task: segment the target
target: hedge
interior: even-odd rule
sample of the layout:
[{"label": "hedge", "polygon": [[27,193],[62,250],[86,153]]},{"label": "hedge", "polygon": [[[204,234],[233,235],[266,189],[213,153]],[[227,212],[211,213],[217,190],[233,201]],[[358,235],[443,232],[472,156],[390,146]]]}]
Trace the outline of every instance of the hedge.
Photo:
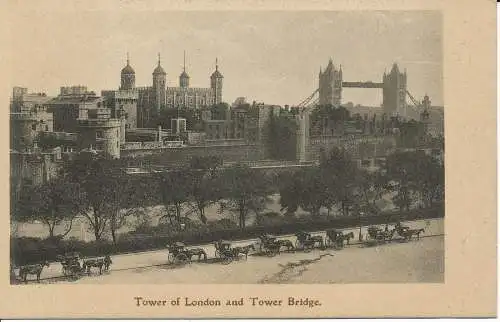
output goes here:
[{"label": "hedge", "polygon": [[279,235],[292,234],[301,230],[314,231],[334,228],[341,229],[351,227],[382,224],[395,222],[444,217],[444,205],[440,204],[432,208],[416,209],[403,213],[396,211],[361,217],[356,216],[338,217],[314,216],[298,217],[282,217],[282,221],[274,224],[249,226],[243,230],[237,227],[229,228],[225,225],[221,226],[212,225],[193,227],[181,232],[169,231],[162,231],[155,227],[152,228],[153,232],[144,234],[128,234],[118,239],[116,245],[109,241],[99,241],[86,242],[72,238],[67,240],[55,241],[47,239],[24,237],[11,238],[11,261],[18,266],[47,260],[55,261],[57,255],[75,251],[86,257],[138,252],[162,249],[172,241],[182,241],[187,244],[198,244],[209,243],[220,239],[233,240],[255,238],[264,233]]}]

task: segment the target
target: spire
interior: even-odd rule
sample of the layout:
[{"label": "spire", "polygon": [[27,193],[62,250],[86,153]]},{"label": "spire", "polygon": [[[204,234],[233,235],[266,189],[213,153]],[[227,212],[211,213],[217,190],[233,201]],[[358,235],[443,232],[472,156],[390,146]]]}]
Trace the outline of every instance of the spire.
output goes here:
[{"label": "spire", "polygon": [[218,79],[216,78],[222,79],[223,77],[221,73],[219,72],[218,67],[218,58],[216,57],[215,63],[216,67],[215,65],[215,70],[210,77],[212,78],[210,79]]},{"label": "spire", "polygon": [[186,58],[186,53],[184,49],[184,53],[183,68],[184,73],[185,72]]},{"label": "spire", "polygon": [[160,53],[158,53],[158,65],[153,72],[153,74],[159,74],[166,75],[166,74],[162,67],[161,66],[161,60]]},{"label": "spire", "polygon": [[127,66],[129,66],[129,52],[127,52]]}]

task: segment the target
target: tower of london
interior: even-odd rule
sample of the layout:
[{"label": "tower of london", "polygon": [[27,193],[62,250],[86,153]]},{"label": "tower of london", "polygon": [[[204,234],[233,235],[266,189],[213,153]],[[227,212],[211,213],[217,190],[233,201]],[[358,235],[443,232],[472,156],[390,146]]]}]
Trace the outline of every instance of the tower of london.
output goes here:
[{"label": "tower of london", "polygon": [[223,76],[219,70],[218,62],[216,58],[215,70],[210,77],[210,86],[205,88],[193,87],[190,86],[190,77],[185,67],[185,60],[183,69],[179,77],[179,82],[177,87],[167,85],[167,74],[161,64],[161,58],[158,53],[158,62],[152,74],[152,86],[135,87],[135,70],[131,67],[129,59],[127,59],[127,65],[121,70],[121,90],[136,90],[138,94],[137,109],[138,123],[139,127],[148,123],[148,121],[159,115],[161,110],[169,108],[190,109],[197,109],[214,105],[222,102]]}]

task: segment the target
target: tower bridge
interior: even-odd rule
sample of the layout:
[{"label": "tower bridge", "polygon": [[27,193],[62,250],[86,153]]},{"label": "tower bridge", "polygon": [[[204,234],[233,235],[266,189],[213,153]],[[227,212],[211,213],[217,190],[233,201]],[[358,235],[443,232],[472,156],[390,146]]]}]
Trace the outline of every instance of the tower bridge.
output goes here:
[{"label": "tower bridge", "polygon": [[[382,89],[383,95],[383,100],[382,104],[384,113],[389,116],[399,116],[406,117],[408,106],[418,112],[428,107],[426,102],[419,103],[410,93],[407,87],[407,74],[405,69],[402,73],[396,63],[394,63],[389,73],[384,72],[382,78],[382,82],[364,81],[344,81],[343,76],[342,65],[338,68],[334,65],[331,58],[325,70],[320,69],[318,87],[307,97],[296,106],[302,108],[307,108],[312,107],[318,104],[325,105],[340,106],[342,101],[342,94],[343,88]],[[411,100],[409,105],[406,100],[407,96]]]},{"label": "tower bridge", "polygon": [[345,82],[343,80],[342,84],[342,87],[345,88],[384,88],[384,84],[382,83],[376,83],[368,81],[369,82]]}]

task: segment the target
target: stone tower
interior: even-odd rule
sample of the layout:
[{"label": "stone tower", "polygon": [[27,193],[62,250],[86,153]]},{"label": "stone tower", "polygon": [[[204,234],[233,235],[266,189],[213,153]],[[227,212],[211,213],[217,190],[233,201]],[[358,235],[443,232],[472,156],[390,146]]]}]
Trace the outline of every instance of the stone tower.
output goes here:
[{"label": "stone tower", "polygon": [[166,100],[166,73],[161,65],[160,55],[158,52],[158,63],[157,67],[153,70],[153,90],[155,99],[154,102],[154,109],[158,115],[161,109],[165,106]]},{"label": "stone tower", "polygon": [[406,116],[406,102],[407,80],[406,69],[402,74],[399,70],[398,65],[394,62],[391,71],[388,75],[384,71],[383,80],[383,107],[384,113],[390,117],[399,115],[400,116]]},{"label": "stone tower", "polygon": [[179,86],[182,88],[188,88],[189,86],[189,82],[190,78],[188,74],[186,73],[186,69],[185,64],[186,66],[186,62],[185,51],[184,53],[184,58],[183,71],[180,76],[179,79]]},{"label": "stone tower", "polygon": [[430,114],[429,109],[430,111],[431,102],[428,95],[425,95],[423,100],[422,103],[423,110],[420,115],[420,120],[424,125],[424,129],[426,133],[428,132],[429,128],[430,118]]},{"label": "stone tower", "polygon": [[342,98],[342,69],[341,65],[338,71],[333,63],[332,59],[330,59],[327,67],[323,73],[320,68],[319,77],[319,105],[327,105],[340,106]]},{"label": "stone tower", "polygon": [[127,55],[127,64],[121,71],[121,84],[120,89],[123,90],[127,90],[134,89],[135,87],[135,73],[134,69],[130,66],[128,52]]},{"label": "stone tower", "polygon": [[296,138],[296,158],[298,162],[307,162],[307,146],[309,143],[309,115],[306,110],[302,110],[295,116],[298,125],[297,129]]},{"label": "stone tower", "polygon": [[27,151],[34,147],[36,140],[38,134],[36,130],[36,125],[38,122],[36,115],[29,113],[11,113],[10,115],[11,127],[10,125],[11,137],[11,148],[20,151]]},{"label": "stone tower", "polygon": [[96,109],[95,115],[91,118],[78,120],[78,138],[77,143],[80,150],[87,149],[101,151],[104,157],[111,159],[120,159],[120,140],[121,136],[120,132],[122,127],[123,121],[116,118],[111,118],[111,113],[109,109],[105,108]]},{"label": "stone tower", "polygon": [[216,58],[216,69],[212,74],[210,78],[211,88],[213,90],[214,94],[215,101],[213,103],[218,104],[222,102],[222,93],[223,79],[223,75],[219,72],[218,67],[218,61]]}]

